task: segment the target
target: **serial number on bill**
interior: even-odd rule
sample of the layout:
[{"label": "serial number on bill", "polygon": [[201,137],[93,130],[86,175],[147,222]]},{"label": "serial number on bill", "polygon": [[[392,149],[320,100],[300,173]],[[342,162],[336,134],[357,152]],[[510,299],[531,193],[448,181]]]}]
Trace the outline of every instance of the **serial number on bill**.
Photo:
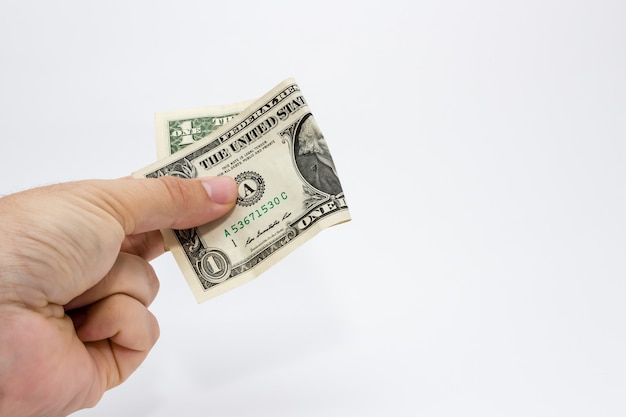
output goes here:
[{"label": "serial number on bill", "polygon": [[251,212],[240,220],[230,225],[230,231],[228,228],[224,229],[224,236],[228,238],[233,234],[237,233],[261,217],[280,205],[284,201],[288,199],[287,192],[281,192],[281,193]]}]

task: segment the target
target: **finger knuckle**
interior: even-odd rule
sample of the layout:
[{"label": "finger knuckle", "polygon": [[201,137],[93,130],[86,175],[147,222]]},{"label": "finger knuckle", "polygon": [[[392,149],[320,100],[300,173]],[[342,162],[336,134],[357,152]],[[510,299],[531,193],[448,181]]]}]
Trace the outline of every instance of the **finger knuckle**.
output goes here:
[{"label": "finger knuckle", "polygon": [[183,205],[185,207],[190,206],[194,197],[193,185],[190,181],[186,181],[172,176],[165,176],[159,178],[164,186],[171,200]]}]

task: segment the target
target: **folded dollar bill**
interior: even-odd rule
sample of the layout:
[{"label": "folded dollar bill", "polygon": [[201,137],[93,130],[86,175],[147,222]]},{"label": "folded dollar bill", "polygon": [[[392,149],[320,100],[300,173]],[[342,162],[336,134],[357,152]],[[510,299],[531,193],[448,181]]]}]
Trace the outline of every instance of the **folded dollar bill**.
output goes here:
[{"label": "folded dollar bill", "polygon": [[220,127],[225,125],[254,101],[250,100],[247,101],[218,106],[213,106],[159,113],[155,114],[155,126],[157,142],[157,155],[159,159],[165,158],[179,151],[201,139],[205,138],[212,132]]},{"label": "folded dollar bill", "polygon": [[133,174],[137,177],[153,178],[168,175],[187,178],[228,175],[234,178],[240,190],[235,208],[229,215],[208,224],[184,230],[162,230],[167,247],[171,250],[197,301],[202,302],[253,279],[325,228],[350,220],[349,210],[329,147],[316,122],[300,89],[293,79],[287,79],[257,100],[229,105],[157,114],[156,119],[159,161]]}]

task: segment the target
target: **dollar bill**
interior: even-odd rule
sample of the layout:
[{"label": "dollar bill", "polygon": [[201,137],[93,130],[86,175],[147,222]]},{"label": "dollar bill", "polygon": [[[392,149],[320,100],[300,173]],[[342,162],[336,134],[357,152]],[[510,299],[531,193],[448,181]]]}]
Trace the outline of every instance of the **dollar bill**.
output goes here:
[{"label": "dollar bill", "polygon": [[[255,278],[325,228],[351,220],[344,193],[328,145],[317,124],[300,89],[293,79],[287,79],[206,136],[180,149],[170,146],[171,155],[133,174],[136,177],[152,178],[169,175],[187,178],[226,175],[232,176],[238,184],[239,194],[235,208],[229,215],[208,224],[185,230],[163,230],[165,239],[198,302],[202,302]],[[202,112],[195,110],[179,113],[179,120],[203,119]],[[174,119],[170,116],[167,122],[171,125]],[[178,133],[169,137],[179,137]]]},{"label": "dollar bill", "polygon": [[157,144],[157,155],[160,160],[170,155],[183,149],[187,146],[205,137],[218,128],[226,124],[245,108],[252,104],[252,100],[247,101],[218,106],[213,106],[159,113],[155,114],[155,125]]}]

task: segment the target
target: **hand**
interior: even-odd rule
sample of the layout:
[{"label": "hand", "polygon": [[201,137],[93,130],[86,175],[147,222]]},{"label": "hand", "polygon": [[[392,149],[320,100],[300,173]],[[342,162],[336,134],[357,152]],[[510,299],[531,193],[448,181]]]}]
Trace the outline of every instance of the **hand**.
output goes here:
[{"label": "hand", "polygon": [[207,223],[225,214],[233,207],[237,194],[235,182],[227,177],[186,180],[171,177],[156,179],[125,179],[66,183],[25,191],[0,199],[0,416],[63,416],[82,408],[95,406],[106,390],[122,383],[141,363],[160,335],[157,321],[147,308],[158,292],[158,281],[149,261],[163,252],[163,242],[159,229],[183,229]]}]

